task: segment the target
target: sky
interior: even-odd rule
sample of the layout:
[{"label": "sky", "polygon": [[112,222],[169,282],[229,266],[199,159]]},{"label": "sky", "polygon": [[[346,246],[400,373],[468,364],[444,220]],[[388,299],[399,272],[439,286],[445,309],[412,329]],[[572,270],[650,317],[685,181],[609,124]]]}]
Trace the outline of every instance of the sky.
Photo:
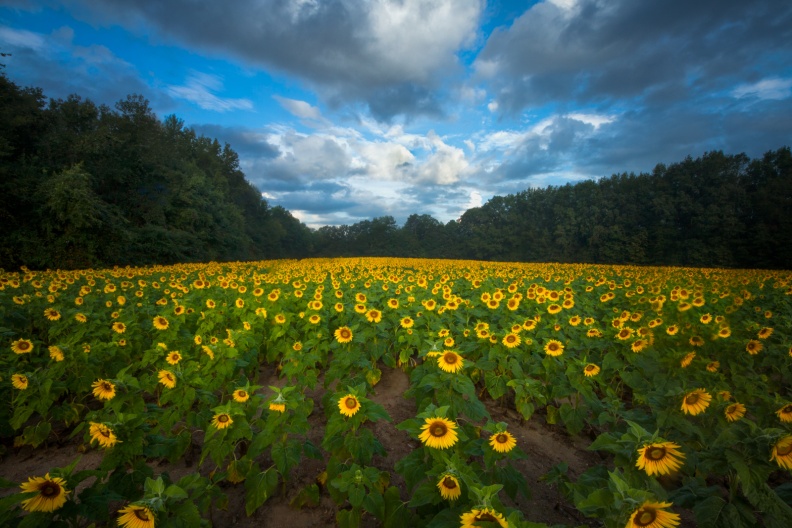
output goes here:
[{"label": "sky", "polygon": [[173,113],[198,133],[229,143],[240,156],[240,167],[270,205],[281,205],[310,227],[347,224],[390,214],[400,225],[412,214],[428,214],[445,223],[495,196],[628,172],[649,172],[659,163],[669,164],[715,150],[754,157],[792,144],[792,2],[785,0],[549,0],[535,1],[429,0],[45,0],[2,0],[0,4],[0,47],[7,77],[19,85],[41,87],[48,98],[65,98],[72,93],[110,107],[130,94],[143,94],[161,120]]}]

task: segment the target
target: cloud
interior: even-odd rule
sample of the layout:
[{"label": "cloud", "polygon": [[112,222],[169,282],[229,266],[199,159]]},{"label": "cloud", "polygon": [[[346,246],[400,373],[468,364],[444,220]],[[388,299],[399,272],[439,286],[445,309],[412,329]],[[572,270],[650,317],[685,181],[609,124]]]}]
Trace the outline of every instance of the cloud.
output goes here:
[{"label": "cloud", "polygon": [[737,79],[752,75],[762,67],[792,67],[792,4],[781,1],[751,3],[738,0],[722,0],[714,9],[710,3],[681,0],[654,2],[580,0],[537,3],[508,26],[495,30],[476,59],[474,69],[504,110],[511,111],[557,102],[607,105],[626,100],[642,101],[659,91],[676,101],[717,90],[729,89]]},{"label": "cloud", "polygon": [[484,2],[480,0],[349,0],[317,1],[274,0],[270,2],[239,0],[232,8],[221,2],[195,2],[191,0],[66,0],[73,14],[96,24],[117,24],[160,40],[202,50],[205,54],[235,57],[244,63],[296,76],[313,87],[328,100],[340,104],[359,102],[369,105],[377,118],[388,119],[399,114],[420,114],[439,115],[439,98],[432,94],[447,74],[461,70],[455,53],[474,42]]},{"label": "cloud", "polygon": [[45,39],[42,35],[26,30],[19,30],[4,26],[0,26],[0,40],[4,41],[6,46],[17,48],[25,48],[38,51],[44,50],[45,45]]},{"label": "cloud", "polygon": [[770,78],[753,83],[738,85],[732,92],[733,96],[737,98],[748,97],[755,97],[759,99],[784,99],[792,96],[792,79]]},{"label": "cloud", "polygon": [[243,98],[220,98],[213,93],[223,89],[222,79],[218,76],[200,72],[193,72],[188,78],[185,85],[180,86],[172,85],[167,87],[167,92],[174,97],[184,99],[197,105],[202,109],[220,112],[225,112],[233,110],[250,110],[254,107],[250,100]]},{"label": "cloud", "polygon": [[293,115],[300,118],[304,119],[322,121],[322,116],[320,110],[316,107],[304,101],[286,98],[276,95],[274,97],[279,103],[285,109]]}]

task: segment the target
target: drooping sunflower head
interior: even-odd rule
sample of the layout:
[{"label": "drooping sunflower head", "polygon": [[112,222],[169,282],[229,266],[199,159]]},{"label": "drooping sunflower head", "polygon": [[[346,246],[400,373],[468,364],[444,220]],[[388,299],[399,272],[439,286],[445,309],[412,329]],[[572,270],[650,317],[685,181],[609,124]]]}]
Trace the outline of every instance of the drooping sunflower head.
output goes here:
[{"label": "drooping sunflower head", "polygon": [[445,474],[440,477],[437,486],[442,498],[451,501],[455,500],[461,496],[461,490],[458,479],[453,475],[449,474]]},{"label": "drooping sunflower head", "polygon": [[444,372],[455,373],[461,370],[464,365],[464,360],[461,355],[454,351],[449,350],[441,353],[437,356],[438,365]]},{"label": "drooping sunflower head", "polygon": [[155,514],[147,507],[139,505],[131,504],[118,511],[120,515],[117,522],[120,527],[131,528],[154,528],[155,524]]},{"label": "drooping sunflower head", "polygon": [[214,415],[212,419],[211,424],[218,429],[224,429],[230,427],[233,422],[233,420],[229,414],[225,413],[219,413]]},{"label": "drooping sunflower head", "polygon": [[276,401],[274,401],[269,404],[269,410],[277,412],[284,413],[286,409],[286,407],[284,403],[279,403]]},{"label": "drooping sunflower head", "polygon": [[686,414],[696,415],[704,411],[708,406],[711,400],[711,396],[703,389],[696,389],[685,396],[682,403],[681,408]]},{"label": "drooping sunflower head", "polygon": [[500,453],[507,453],[513,449],[516,445],[516,438],[510,433],[506,431],[502,431],[495,434],[491,435],[489,442],[490,446],[496,451]]},{"label": "drooping sunflower head", "polygon": [[93,392],[94,396],[99,399],[104,400],[111,400],[116,394],[116,389],[114,384],[109,381],[103,379],[99,379],[92,384]]},{"label": "drooping sunflower head", "polygon": [[456,423],[445,418],[437,417],[432,418],[426,418],[420,434],[419,439],[426,445],[431,448],[444,449],[452,447],[457,442],[458,438],[456,430]]},{"label": "drooping sunflower head", "polygon": [[655,503],[646,501],[632,513],[625,528],[673,528],[679,525],[680,519],[680,515],[665,510],[665,508],[671,507],[672,503]]},{"label": "drooping sunflower head", "polygon": [[649,443],[638,450],[638,458],[636,462],[636,467],[646,472],[649,476],[669,474],[679,469],[685,456],[679,449],[680,445],[670,442]]},{"label": "drooping sunflower head", "polygon": [[347,394],[339,399],[338,404],[339,410],[341,414],[346,416],[351,417],[358,412],[361,407],[360,401],[355,396],[351,394]]},{"label": "drooping sunflower head", "polygon": [[52,512],[62,507],[65,503],[69,492],[65,487],[65,481],[59,477],[50,477],[48,472],[44,477],[29,477],[28,482],[24,483],[20,485],[22,492],[29,493],[35,493],[37,494],[21,502],[22,506],[26,511],[35,512],[39,511],[44,512]]}]

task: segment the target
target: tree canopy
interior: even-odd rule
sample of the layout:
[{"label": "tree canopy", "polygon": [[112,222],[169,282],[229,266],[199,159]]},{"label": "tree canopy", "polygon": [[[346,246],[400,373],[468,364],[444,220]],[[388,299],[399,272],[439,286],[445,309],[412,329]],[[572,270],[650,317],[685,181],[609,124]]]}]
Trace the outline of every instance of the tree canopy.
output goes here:
[{"label": "tree canopy", "polygon": [[228,145],[198,134],[173,114],[160,121],[141,95],[130,95],[112,108],[73,96],[47,100],[39,88],[22,88],[0,75],[0,223],[0,267],[63,268],[337,256],[387,256],[519,261],[573,262],[717,267],[788,268],[792,259],[792,168],[790,147],[782,147],[757,159],[715,151],[668,165],[658,164],[651,173],[624,173],[562,186],[528,189],[512,195],[497,196],[445,224],[427,214],[412,214],[401,227],[391,215],[350,224],[309,229],[282,206],[271,207],[240,170],[238,154]]}]

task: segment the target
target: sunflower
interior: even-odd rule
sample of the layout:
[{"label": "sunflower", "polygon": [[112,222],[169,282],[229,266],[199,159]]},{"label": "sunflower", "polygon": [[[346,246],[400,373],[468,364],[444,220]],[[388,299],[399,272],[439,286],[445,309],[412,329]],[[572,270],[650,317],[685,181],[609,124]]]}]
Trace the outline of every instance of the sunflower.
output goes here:
[{"label": "sunflower", "polygon": [[60,319],[61,318],[61,314],[56,310],[52,308],[48,308],[44,310],[44,314],[46,318],[50,321],[56,321]]},{"label": "sunflower", "polygon": [[648,346],[649,342],[649,341],[642,339],[638,339],[631,344],[631,348],[632,352],[637,353],[641,352],[643,350]]},{"label": "sunflower", "polygon": [[707,371],[714,373],[719,369],[720,365],[721,364],[717,361],[713,361],[713,362],[708,363],[706,367]]},{"label": "sunflower", "polygon": [[778,465],[788,470],[792,470],[792,435],[787,435],[776,442],[773,447],[770,461],[775,460]]},{"label": "sunflower", "polygon": [[461,496],[461,490],[458,479],[454,476],[449,474],[443,474],[437,484],[439,490],[442,498],[453,501]]},{"label": "sunflower", "polygon": [[74,317],[76,321],[80,323],[84,323],[87,321],[87,317],[85,314],[81,313],[77,313]]},{"label": "sunflower", "polygon": [[788,404],[780,408],[775,413],[782,422],[787,423],[792,422],[792,404]]},{"label": "sunflower", "polygon": [[344,311],[344,306],[343,304],[339,302],[334,305],[334,310],[339,313]]},{"label": "sunflower", "polygon": [[284,314],[280,313],[275,316],[273,323],[278,324],[284,324],[286,321],[286,317]]},{"label": "sunflower", "polygon": [[502,528],[508,528],[509,526],[508,521],[499,513],[493,509],[487,508],[482,509],[474,509],[461,515],[460,519],[461,523],[461,528],[473,528],[481,526],[475,523],[486,522],[493,527],[496,523]]},{"label": "sunflower", "polygon": [[667,334],[672,336],[677,334],[680,328],[676,325],[672,325],[666,328],[666,330]]},{"label": "sunflower", "polygon": [[505,336],[502,340],[503,345],[509,348],[513,348],[519,346],[521,342],[521,338],[515,333],[510,333]]},{"label": "sunflower", "polygon": [[374,309],[366,311],[366,319],[370,322],[374,323],[378,323],[382,320],[382,315],[381,311]]},{"label": "sunflower", "polygon": [[29,477],[28,482],[24,483],[20,485],[22,492],[28,493],[37,492],[37,494],[21,502],[23,510],[31,512],[41,511],[42,512],[52,512],[62,507],[66,501],[66,496],[69,492],[65,487],[65,481],[59,477],[51,477],[48,472],[44,477]]},{"label": "sunflower", "polygon": [[28,388],[29,382],[28,378],[22,374],[13,374],[11,377],[11,381],[14,388],[21,390],[25,390]]},{"label": "sunflower", "polygon": [[702,346],[705,342],[703,338],[700,336],[694,335],[696,336],[692,336],[689,340],[690,345],[695,346]]},{"label": "sunflower", "polygon": [[93,393],[96,398],[104,400],[111,400],[116,394],[116,390],[114,384],[110,382],[103,379],[99,379],[92,384],[93,389]]},{"label": "sunflower", "polygon": [[366,313],[367,309],[367,307],[363,304],[357,303],[359,304],[355,304],[354,309],[356,313],[362,314]]},{"label": "sunflower", "polygon": [[219,413],[214,415],[212,419],[211,424],[218,429],[224,429],[229,427],[233,422],[233,420],[229,414],[225,413]]},{"label": "sunflower", "polygon": [[317,315],[318,314],[314,314],[309,317],[309,323],[312,324],[318,324],[321,320],[321,316]]},{"label": "sunflower", "polygon": [[691,364],[693,360],[696,356],[696,352],[690,352],[681,360],[680,364],[682,368],[686,368]]},{"label": "sunflower", "polygon": [[726,419],[730,422],[736,421],[740,419],[744,416],[746,412],[746,406],[740,403],[734,403],[725,408],[725,415]]},{"label": "sunflower", "polygon": [[650,476],[655,474],[660,475],[670,474],[680,468],[685,455],[677,449],[681,446],[671,442],[661,442],[648,444],[638,450],[638,458],[636,464],[637,468],[643,470]]},{"label": "sunflower", "polygon": [[120,527],[131,528],[154,528],[155,524],[155,517],[153,512],[148,507],[132,504],[118,511],[120,515],[117,522]]},{"label": "sunflower", "polygon": [[33,351],[34,345],[30,340],[26,339],[20,339],[13,342],[11,346],[14,353],[19,354],[29,353]]},{"label": "sunflower", "polygon": [[176,379],[173,373],[167,370],[159,370],[158,375],[159,383],[163,384],[167,388],[171,389],[175,387],[176,383]]},{"label": "sunflower", "polygon": [[758,333],[759,340],[760,339],[765,339],[771,336],[773,332],[773,329],[768,327],[763,327]]},{"label": "sunflower", "polygon": [[438,366],[446,372],[455,373],[461,370],[464,364],[464,359],[457,352],[448,350],[438,355]]},{"label": "sunflower", "polygon": [[158,316],[153,319],[153,324],[156,329],[160,330],[164,330],[168,328],[169,324],[168,320],[164,317],[162,316]]},{"label": "sunflower", "polygon": [[556,314],[560,312],[563,308],[559,305],[554,303],[549,305],[548,305],[547,309],[548,313],[552,314]]},{"label": "sunflower", "polygon": [[242,403],[247,401],[250,397],[250,395],[246,390],[242,389],[238,389],[233,392],[233,399],[237,402],[238,402]]},{"label": "sunflower", "polygon": [[118,441],[117,437],[111,428],[101,423],[90,422],[89,434],[91,435],[91,442],[96,441],[104,448],[108,448],[114,446]]},{"label": "sunflower", "polygon": [[759,341],[755,340],[750,340],[746,346],[746,350],[749,354],[754,355],[758,354],[763,348],[763,344]]},{"label": "sunflower", "polygon": [[664,508],[670,507],[673,503],[655,503],[647,501],[632,513],[625,528],[673,528],[679,525],[680,519],[679,515],[665,510]]},{"label": "sunflower", "polygon": [[554,340],[550,340],[545,344],[544,349],[545,353],[551,356],[559,356],[563,354],[564,346],[560,341]]},{"label": "sunflower", "polygon": [[167,354],[166,359],[167,363],[171,365],[175,365],[179,363],[182,358],[182,356],[179,351],[172,351]]},{"label": "sunflower", "polygon": [[429,447],[440,449],[452,447],[457,441],[456,425],[455,422],[439,417],[425,419],[425,424],[421,427],[422,431],[419,436],[420,440]]},{"label": "sunflower", "polygon": [[592,377],[598,375],[600,371],[600,367],[597,365],[589,363],[584,367],[584,371],[583,372],[586,377]]},{"label": "sunflower", "polygon": [[351,329],[347,326],[343,326],[335,330],[334,335],[336,339],[339,343],[346,343],[351,342],[353,338],[353,334]]},{"label": "sunflower", "polygon": [[285,404],[281,403],[271,402],[269,405],[269,410],[278,412],[283,413],[285,412],[286,408]]},{"label": "sunflower", "polygon": [[703,389],[696,389],[686,395],[682,402],[681,409],[687,414],[696,415],[704,411],[708,406],[711,400],[711,396]]},{"label": "sunflower", "polygon": [[516,445],[516,438],[507,431],[503,431],[492,435],[489,441],[490,446],[496,451],[500,453],[507,453],[513,449]]},{"label": "sunflower", "polygon": [[356,397],[351,394],[348,394],[339,399],[338,404],[339,409],[341,414],[350,417],[357,413],[361,406],[359,401]]}]

